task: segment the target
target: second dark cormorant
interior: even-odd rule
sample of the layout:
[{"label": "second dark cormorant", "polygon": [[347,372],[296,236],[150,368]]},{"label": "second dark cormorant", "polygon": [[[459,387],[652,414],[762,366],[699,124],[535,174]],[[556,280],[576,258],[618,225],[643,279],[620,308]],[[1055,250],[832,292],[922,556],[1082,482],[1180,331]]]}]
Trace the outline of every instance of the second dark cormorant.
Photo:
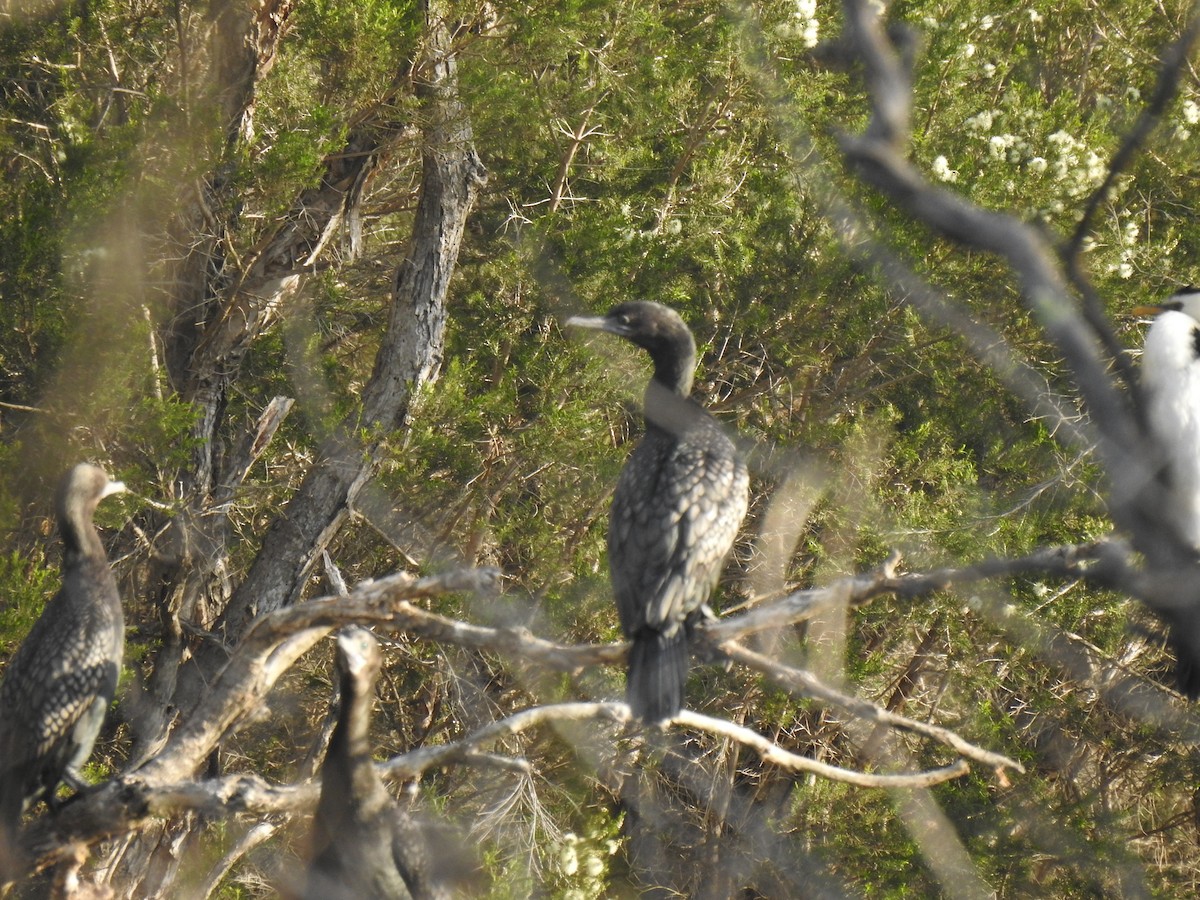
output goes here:
[{"label": "second dark cormorant", "polygon": [[628,663],[626,697],[634,716],[654,724],[672,718],[682,709],[689,662],[687,636],[716,585],[748,505],[748,472],[732,441],[704,408],[689,398],[696,362],[696,348],[691,332],[676,311],[658,303],[640,301],[620,304],[601,317],[574,317],[565,324],[600,330],[626,339],[648,352],[655,368],[643,400],[647,431],[622,468],[612,503],[608,537],[609,565],[622,631],[632,643]]},{"label": "second dark cormorant", "polygon": [[308,876],[305,899],[374,897],[389,900],[411,896],[393,858],[391,822],[395,805],[375,770],[369,739],[370,711],[383,656],[374,637],[365,629],[352,625],[342,630],[337,639],[336,665],[339,683],[338,718],[321,772],[321,792],[313,830],[313,857]]},{"label": "second dark cormorant", "polygon": [[459,894],[473,883],[479,868],[454,829],[446,823],[422,820],[398,808],[375,769],[369,735],[370,713],[383,656],[374,635],[361,626],[347,626],[338,634],[336,660],[339,688],[337,720],[321,772],[321,792],[313,828],[313,854],[303,895],[306,900],[395,900],[412,897],[416,900],[442,900]]},{"label": "second dark cormorant", "polygon": [[72,468],[62,479],[55,506],[63,545],[62,585],[6,667],[0,690],[0,873],[13,858],[17,829],[22,812],[41,797],[51,803],[60,780],[80,788],[78,770],[89,757],[117,685],[124,649],[124,622],[118,589],[92,518],[101,499],[125,489],[123,483],[110,481],[103,469],[85,462]]}]

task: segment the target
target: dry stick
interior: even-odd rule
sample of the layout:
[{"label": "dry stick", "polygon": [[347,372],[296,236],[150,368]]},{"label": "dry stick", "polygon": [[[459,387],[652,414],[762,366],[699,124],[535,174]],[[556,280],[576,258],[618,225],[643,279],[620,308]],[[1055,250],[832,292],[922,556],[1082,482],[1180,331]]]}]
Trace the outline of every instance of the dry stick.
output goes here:
[{"label": "dry stick", "polygon": [[[732,740],[756,751],[763,761],[797,772],[808,772],[831,780],[864,787],[897,788],[926,787],[962,776],[969,772],[969,766],[965,760],[959,759],[949,766],[924,772],[905,774],[874,774],[854,771],[830,765],[786,750],[751,729],[725,720],[707,716],[685,709],[675,716],[674,722]],[[1019,764],[1006,760],[1005,764],[1020,768]]]},{"label": "dry stick", "polygon": [[147,780],[168,781],[189,777],[214,748],[253,709],[294,661],[334,628],[353,622],[403,630],[410,619],[424,620],[423,636],[467,645],[480,644],[478,632],[485,632],[494,638],[495,649],[521,642],[496,629],[482,629],[416,609],[407,600],[460,591],[476,591],[495,586],[499,579],[498,569],[463,569],[423,578],[403,573],[360,584],[349,595],[306,602],[277,610],[257,619],[200,702],[168,740],[162,752],[139,770]]},{"label": "dry stick", "polygon": [[270,838],[278,828],[276,824],[268,822],[260,822],[249,828],[236,843],[218,862],[210,871],[206,877],[204,883],[198,892],[198,896],[206,900],[214,894],[225,877],[237,862],[255,848]]},{"label": "dry stick", "polygon": [[[256,774],[237,774],[199,781],[187,779],[166,784],[147,777],[144,769],[109,781],[70,804],[51,822],[37,823],[32,844],[46,857],[59,857],[67,846],[90,842],[137,826],[146,819],[167,817],[189,811],[218,819],[239,813],[261,815],[311,812],[319,797],[319,785],[314,782],[273,786]],[[630,711],[624,703],[571,702],[530,708],[485,726],[455,742],[411,751],[377,765],[381,776],[394,781],[415,779],[430,769],[458,763],[503,767],[526,777],[531,770],[526,760],[486,753],[483,748],[543,725],[594,720],[618,728],[630,724]],[[686,710],[676,719],[680,724],[733,740],[754,750],[765,762],[859,786],[888,788],[925,786],[962,776],[970,770],[965,760],[931,771],[903,774],[872,774],[843,769],[794,754],[748,728]],[[986,756],[981,761],[993,764]]]},{"label": "dry stick", "polygon": [[1041,548],[1025,556],[1014,558],[994,558],[959,567],[948,567],[927,573],[898,574],[896,570],[901,558],[897,551],[873,571],[839,579],[826,586],[796,591],[774,602],[762,604],[736,617],[698,625],[695,633],[718,644],[743,638],[754,633],[779,629],[810,618],[822,611],[843,603],[853,606],[861,605],[879,596],[892,593],[912,597],[950,588],[955,585],[999,577],[1037,574],[1044,577],[1078,578],[1091,573],[1100,562],[1106,563],[1106,578],[1117,578],[1128,568],[1128,561],[1116,555],[1119,545],[1114,542],[1098,541]]},{"label": "dry stick", "polygon": [[1024,773],[1024,768],[1020,763],[1001,754],[986,750],[968,742],[952,730],[922,722],[887,710],[871,702],[845,693],[826,684],[810,672],[783,664],[732,642],[725,642],[718,649],[721,654],[732,660],[762,673],[785,689],[811,697],[838,707],[865,721],[885,725],[939,741],[965,757],[997,769],[1009,768]]},{"label": "dry stick", "polygon": [[[625,645],[562,645],[534,636],[525,628],[496,628],[468,624],[417,608],[407,600],[459,590],[477,590],[495,585],[499,575],[493,570],[459,570],[423,579],[402,573],[359,585],[347,596],[321,599],[278,610],[258,620],[235,652],[193,715],[174,733],[162,753],[142,770],[146,778],[164,781],[186,778],[229,731],[250,711],[295,660],[332,629],[351,622],[419,635],[423,638],[501,654],[560,670],[573,671],[594,665],[619,663],[624,657]],[[895,570],[896,556],[875,573],[844,579],[829,588],[801,592],[751,611],[729,622],[707,623],[696,630],[701,639],[722,644],[756,631],[801,621],[841,595],[858,604],[888,591],[910,596],[971,580],[1032,571],[1077,576],[1091,545],[1045,550],[1017,560],[997,560],[957,569],[947,569],[924,576],[897,576]]]},{"label": "dry stick", "polygon": [[[499,628],[467,624],[413,606],[408,600],[455,591],[493,588],[499,577],[495,569],[453,571],[421,580],[404,573],[357,585],[348,595],[321,599],[281,609],[258,620],[217,678],[195,713],[172,735],[162,753],[142,770],[146,778],[166,781],[187,778],[214,747],[257,703],[295,660],[332,629],[351,622],[418,635],[424,639],[492,652],[559,670],[576,671],[589,666],[619,663],[624,657],[625,645],[563,645],[534,636],[525,628]],[[875,572],[842,580],[829,587],[799,592],[774,603],[766,604],[728,622],[706,623],[696,630],[702,640],[721,645],[764,628],[776,628],[802,620],[842,596],[857,604],[889,591],[911,596],[978,579],[1032,572],[1078,577],[1095,557],[1098,544],[1046,549],[1015,560],[997,560],[920,575],[896,575],[896,555]]]}]

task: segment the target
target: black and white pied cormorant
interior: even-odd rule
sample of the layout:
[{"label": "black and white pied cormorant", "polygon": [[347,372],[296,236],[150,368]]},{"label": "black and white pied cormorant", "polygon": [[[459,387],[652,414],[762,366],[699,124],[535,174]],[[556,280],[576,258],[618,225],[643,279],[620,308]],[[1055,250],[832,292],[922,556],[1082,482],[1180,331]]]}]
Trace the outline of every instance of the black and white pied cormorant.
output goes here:
[{"label": "black and white pied cormorant", "polygon": [[39,798],[52,803],[60,780],[80,789],[79,769],[89,757],[117,685],[124,649],[124,622],[117,586],[92,519],[100,500],[125,489],[123,483],[110,481],[103,469],[84,462],[73,467],[62,479],[56,502],[58,524],[64,547],[61,589],[46,605],[43,613],[8,664],[0,689],[0,874],[15,851],[14,843],[21,814]]},{"label": "black and white pied cormorant", "polygon": [[620,304],[601,317],[572,317],[566,325],[601,330],[621,337],[649,352],[654,371],[644,395],[645,434],[624,465],[612,501],[608,537],[610,574],[623,633],[631,642],[625,696],[634,716],[649,724],[671,719],[682,709],[689,663],[688,630],[701,614],[716,585],[748,506],[748,472],[735,446],[713,417],[689,396],[696,363],[696,347],[691,332],[676,311],[661,304],[643,301]]},{"label": "black and white pied cormorant", "polygon": [[[1146,334],[1141,361],[1141,380],[1146,403],[1146,421],[1164,467],[1167,491],[1166,516],[1183,545],[1200,559],[1200,288],[1185,287],[1159,305],[1136,307],[1135,314],[1156,316]],[[1200,696],[1200,623],[1193,611],[1194,603],[1182,602],[1176,607],[1159,610],[1171,625],[1171,642],[1177,656],[1177,681],[1179,689],[1192,699]]]}]

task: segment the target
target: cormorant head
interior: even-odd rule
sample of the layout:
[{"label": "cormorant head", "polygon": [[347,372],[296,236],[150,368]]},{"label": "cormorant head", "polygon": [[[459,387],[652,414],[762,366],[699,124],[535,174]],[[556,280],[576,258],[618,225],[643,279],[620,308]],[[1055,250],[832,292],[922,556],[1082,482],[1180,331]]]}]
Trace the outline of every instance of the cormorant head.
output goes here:
[{"label": "cormorant head", "polygon": [[687,395],[690,391],[696,360],[696,346],[690,330],[676,311],[664,305],[649,301],[633,301],[620,304],[601,317],[574,316],[565,325],[604,331],[621,337],[644,349],[650,354],[655,366],[655,379],[681,394]]},{"label": "cormorant head", "polygon": [[337,665],[343,677],[353,679],[359,691],[365,691],[371,688],[382,664],[382,655],[376,639],[370,631],[358,625],[351,625],[343,628],[339,633],[337,639]]},{"label": "cormorant head", "polygon": [[1179,289],[1167,299],[1160,304],[1137,306],[1133,311],[1135,315],[1143,316],[1154,315],[1166,311],[1180,311],[1200,323],[1200,287],[1188,286]]},{"label": "cormorant head", "polygon": [[87,541],[93,515],[100,501],[106,497],[125,490],[124,483],[117,481],[111,481],[104,469],[89,463],[79,463],[67,472],[60,483],[56,499],[56,509],[60,530],[69,548],[82,548]]}]

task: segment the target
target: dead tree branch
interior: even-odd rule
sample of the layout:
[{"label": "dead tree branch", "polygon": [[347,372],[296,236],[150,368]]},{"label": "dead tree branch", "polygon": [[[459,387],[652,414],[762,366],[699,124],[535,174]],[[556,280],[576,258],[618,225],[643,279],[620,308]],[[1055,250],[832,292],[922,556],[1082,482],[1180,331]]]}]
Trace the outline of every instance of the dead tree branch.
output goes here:
[{"label": "dead tree branch", "polygon": [[[967,774],[970,765],[961,759],[946,767],[925,772],[906,774],[877,774],[858,772],[831,765],[787,751],[750,729],[725,720],[702,715],[685,709],[675,719],[676,723],[732,740],[755,751],[763,761],[796,772],[806,772],[831,780],[863,787],[896,788],[928,787]],[[1005,760],[1005,764],[1019,768],[1018,764]]]}]

